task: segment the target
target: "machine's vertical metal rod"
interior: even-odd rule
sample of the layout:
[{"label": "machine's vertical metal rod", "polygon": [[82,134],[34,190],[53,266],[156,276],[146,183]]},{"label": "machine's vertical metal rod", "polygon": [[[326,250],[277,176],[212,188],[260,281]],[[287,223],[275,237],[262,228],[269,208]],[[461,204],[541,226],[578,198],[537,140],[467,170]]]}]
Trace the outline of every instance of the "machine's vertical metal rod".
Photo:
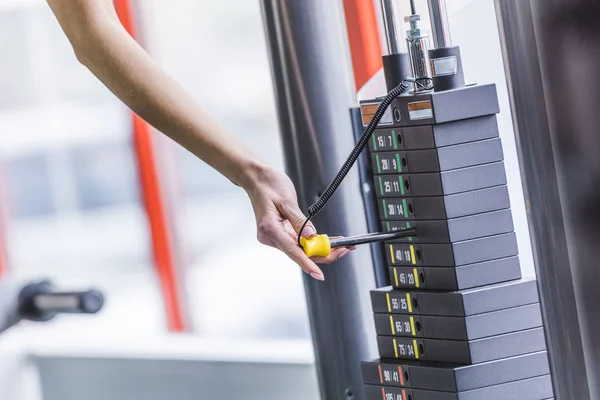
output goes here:
[{"label": "machine's vertical metal rod", "polygon": [[[296,186],[301,207],[305,210],[327,185],[353,147],[352,126],[348,110],[355,105],[350,62],[341,1],[303,0],[261,0],[272,69],[281,136],[288,174]],[[375,336],[370,308],[369,291],[376,286],[368,246],[362,246],[330,267],[324,266],[325,282],[319,282],[305,275],[305,286],[322,400],[342,399],[363,400],[361,369],[361,360],[376,357]],[[357,170],[354,169],[323,211],[316,216],[314,222],[319,231],[333,235],[347,235],[365,232],[366,226],[360,192]]]},{"label": "machine's vertical metal rod", "polygon": [[445,0],[428,0],[428,3],[434,48],[444,48],[452,46],[447,10]]},{"label": "machine's vertical metal rod", "polygon": [[383,24],[385,29],[386,39],[388,50],[388,54],[395,54],[405,52],[403,41],[399,39],[399,33],[401,29],[398,25],[397,27],[398,21],[395,8],[395,0],[381,0],[381,4],[383,19]]},{"label": "machine's vertical metal rod", "polygon": [[410,0],[410,3],[411,15],[415,15],[417,13],[416,10],[415,2],[414,0]]},{"label": "machine's vertical metal rod", "polygon": [[[552,2],[525,0],[495,0],[514,124],[525,191],[538,282],[556,400],[590,400],[590,394],[587,379],[585,357],[589,356],[588,367],[600,364],[596,345],[600,328],[598,321],[598,270],[597,266],[598,230],[595,236],[585,232],[582,225],[577,226],[577,231],[583,231],[596,251],[596,256],[590,259],[587,272],[591,274],[586,281],[590,285],[588,314],[583,313],[585,303],[580,301],[574,288],[574,278],[586,265],[574,243],[579,243],[565,216],[570,209],[587,210],[580,204],[574,204],[569,197],[584,199],[588,189],[599,187],[582,179],[589,171],[577,171],[574,164],[566,169],[574,171],[585,185],[566,192],[560,185],[560,176],[565,174],[565,165],[555,158],[560,152],[553,146],[556,140],[550,120],[556,116],[546,106],[554,100],[562,112],[571,107],[579,111],[582,104],[593,105],[593,100],[580,90],[566,92],[565,73],[552,75],[555,82],[546,82],[542,72],[547,68],[540,57],[540,45],[545,40],[551,43],[551,64],[560,64],[555,60],[568,60],[578,63],[586,57],[573,57],[558,48],[556,39],[544,35],[532,12],[532,4],[538,3],[544,10]],[[594,324],[597,328],[591,342],[595,345],[585,348],[582,339],[582,327],[588,328]],[[571,123],[565,130],[567,139],[586,136],[577,131],[576,124]],[[553,23],[548,30],[561,37],[565,35]],[[583,217],[597,227],[597,214],[593,214]],[[579,67],[577,63],[577,73],[572,74],[574,82],[580,80]],[[589,322],[578,319],[578,313],[589,318]],[[578,151],[573,157],[582,160],[582,152]],[[574,149],[573,141],[569,141],[569,148]],[[586,132],[595,132],[593,127]],[[593,204],[599,204],[596,197]],[[592,373],[590,381],[596,377]]]}]

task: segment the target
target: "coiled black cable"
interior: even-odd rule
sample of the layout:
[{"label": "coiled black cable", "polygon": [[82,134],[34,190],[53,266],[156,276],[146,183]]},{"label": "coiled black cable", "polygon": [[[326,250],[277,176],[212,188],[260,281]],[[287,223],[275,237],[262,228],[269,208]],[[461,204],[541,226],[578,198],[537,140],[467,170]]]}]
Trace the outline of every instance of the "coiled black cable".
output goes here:
[{"label": "coiled black cable", "polygon": [[368,143],[376,128],[388,107],[390,106],[393,100],[407,90],[409,82],[415,82],[414,78],[405,78],[402,82],[389,92],[384,98],[379,105],[371,120],[354,148],[337,174],[326,189],[315,202],[308,208],[307,212],[308,216],[301,229],[298,236],[298,245],[300,246],[300,239],[303,231],[312,217],[316,215],[321,211],[338,188],[347,175]]}]

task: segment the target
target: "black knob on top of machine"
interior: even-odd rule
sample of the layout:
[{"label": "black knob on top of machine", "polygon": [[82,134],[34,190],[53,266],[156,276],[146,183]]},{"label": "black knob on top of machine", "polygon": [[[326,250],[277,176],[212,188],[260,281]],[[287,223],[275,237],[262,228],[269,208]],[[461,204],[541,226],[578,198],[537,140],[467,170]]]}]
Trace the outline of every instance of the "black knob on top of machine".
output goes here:
[{"label": "black knob on top of machine", "polygon": [[60,292],[56,291],[52,284],[46,280],[41,282],[27,285],[22,289],[19,299],[19,311],[22,318],[37,321],[47,321],[62,313],[77,314],[94,314],[98,312],[102,309],[104,302],[104,297],[101,292],[94,290],[75,292]]},{"label": "black knob on top of machine", "polygon": [[[395,54],[384,55],[382,58],[384,75],[387,89],[387,92],[390,92],[406,78],[414,76],[412,69],[409,55],[406,53],[393,53]],[[412,84],[410,84],[408,89],[412,88]]]}]

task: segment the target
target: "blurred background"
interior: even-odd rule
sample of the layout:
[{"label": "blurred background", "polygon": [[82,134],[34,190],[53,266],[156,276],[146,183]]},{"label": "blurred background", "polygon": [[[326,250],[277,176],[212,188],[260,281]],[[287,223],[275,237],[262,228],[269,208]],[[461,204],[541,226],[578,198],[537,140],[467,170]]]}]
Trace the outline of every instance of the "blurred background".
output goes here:
[{"label": "blurred background", "polygon": [[[107,301],[100,315],[61,317],[47,324],[24,323],[0,337],[0,358],[9,372],[0,383],[1,400],[105,399],[106,393],[86,393],[86,383],[91,374],[125,374],[120,387],[135,390],[142,381],[157,398],[165,398],[158,380],[153,387],[151,377],[190,375],[208,381],[216,379],[214,370],[226,364],[241,365],[237,379],[252,381],[252,373],[267,373],[256,365],[292,368],[295,383],[273,383],[288,390],[296,384],[298,399],[316,398],[316,382],[301,273],[285,256],[256,242],[253,212],[244,192],[181,148],[154,132],[153,137],[160,181],[163,188],[177,270],[180,303],[186,325],[186,334],[170,334],[158,275],[154,263],[148,221],[141,194],[130,112],[76,60],[68,42],[44,0],[0,0],[0,192],[7,274],[25,280],[46,277],[62,288],[96,287],[104,292]],[[204,106],[222,125],[276,167],[284,169],[259,1],[143,0],[135,10],[139,39],[150,54]],[[502,108],[500,123],[507,161],[509,181],[519,243],[529,243],[523,200],[494,11],[493,0],[449,0],[448,4],[455,43],[460,43],[469,82],[498,82]],[[532,274],[531,249],[521,248],[521,263]],[[277,394],[256,387],[256,399],[276,398]],[[169,392],[169,398],[184,399],[190,388],[182,387],[181,397]],[[37,367],[32,369],[24,355],[34,355]],[[194,360],[203,360],[212,368],[189,364]]]},{"label": "blurred background", "polygon": [[[7,251],[12,272],[24,277],[49,276],[59,285],[97,285],[111,300],[93,325],[146,334],[165,331],[160,295],[152,260],[151,245],[141,195],[132,136],[131,116],[127,109],[76,60],[69,43],[43,0],[19,2],[5,1],[0,16],[0,46],[5,57],[0,65],[0,151],[5,195]],[[156,155],[176,239],[173,245],[185,278],[183,302],[195,333],[212,336],[308,338],[300,274],[285,257],[256,243],[252,211],[244,192],[170,140],[155,135]],[[188,1],[147,1],[141,6],[137,25],[147,49],[223,126],[277,167],[283,168],[269,70],[258,3],[239,1],[236,5]],[[235,309],[241,316],[243,329],[233,329],[226,314]],[[228,292],[220,307],[210,300]],[[244,84],[242,96],[237,88],[240,82]],[[75,322],[83,330],[86,322]],[[271,285],[273,290],[257,290]]]}]

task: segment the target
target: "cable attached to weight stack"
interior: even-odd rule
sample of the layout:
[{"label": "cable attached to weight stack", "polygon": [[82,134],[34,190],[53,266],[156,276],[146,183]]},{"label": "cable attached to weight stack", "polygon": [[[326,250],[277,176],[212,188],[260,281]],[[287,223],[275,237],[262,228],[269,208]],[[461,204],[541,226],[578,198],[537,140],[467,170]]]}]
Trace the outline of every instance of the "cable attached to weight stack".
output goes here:
[{"label": "cable attached to weight stack", "polygon": [[415,79],[407,77],[399,84],[387,94],[381,102],[365,130],[347,159],[344,163],[335,177],[317,201],[308,208],[307,212],[308,216],[301,229],[298,236],[298,245],[302,246],[300,241],[302,232],[312,217],[318,214],[324,207],[333,195],[347,175],[357,160],[360,154],[365,148],[384,114],[391,104],[394,99],[404,93],[408,88],[408,82],[415,82]]}]

